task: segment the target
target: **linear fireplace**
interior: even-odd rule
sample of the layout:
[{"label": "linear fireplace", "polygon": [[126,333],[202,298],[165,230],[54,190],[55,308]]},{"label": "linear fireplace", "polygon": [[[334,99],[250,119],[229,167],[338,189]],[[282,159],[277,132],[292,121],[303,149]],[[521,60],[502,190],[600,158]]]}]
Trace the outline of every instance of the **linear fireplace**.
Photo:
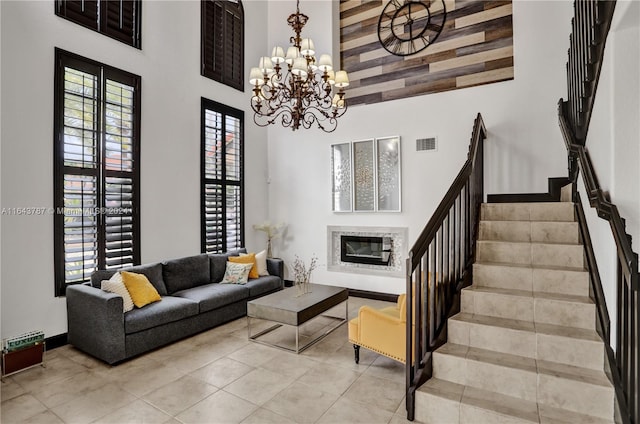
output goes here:
[{"label": "linear fireplace", "polygon": [[[405,269],[408,247],[408,227],[353,226],[327,226],[327,270],[337,272],[374,275],[398,278],[406,278]],[[361,244],[345,243],[349,241],[354,242],[359,242]],[[367,256],[374,256],[368,259]],[[371,247],[372,242],[375,246]]]},{"label": "linear fireplace", "polygon": [[375,265],[388,266],[390,261],[392,248],[392,241],[391,237],[362,236],[348,235],[341,235],[341,261],[346,262]]}]

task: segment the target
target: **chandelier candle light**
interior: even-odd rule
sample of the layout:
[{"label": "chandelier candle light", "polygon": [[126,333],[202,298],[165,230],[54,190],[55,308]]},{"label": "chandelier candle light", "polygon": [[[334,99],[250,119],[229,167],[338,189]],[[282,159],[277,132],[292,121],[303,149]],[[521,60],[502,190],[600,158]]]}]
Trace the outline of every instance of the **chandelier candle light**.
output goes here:
[{"label": "chandelier candle light", "polygon": [[273,47],[271,57],[265,56],[260,58],[258,67],[251,68],[249,81],[253,86],[253,95],[251,99],[251,106],[254,112],[254,122],[261,127],[279,122],[285,127],[291,127],[294,131],[301,126],[308,129],[315,123],[318,127],[326,132],[333,132],[337,126],[337,119],[346,112],[347,106],[344,90],[349,84],[348,74],[345,70],[334,71],[331,56],[325,53],[316,58],[314,42],[309,38],[301,38],[301,32],[309,17],[299,12],[299,0],[297,0],[296,13],[290,15],[286,20],[296,34],[290,38],[291,45],[286,52],[279,46]]}]

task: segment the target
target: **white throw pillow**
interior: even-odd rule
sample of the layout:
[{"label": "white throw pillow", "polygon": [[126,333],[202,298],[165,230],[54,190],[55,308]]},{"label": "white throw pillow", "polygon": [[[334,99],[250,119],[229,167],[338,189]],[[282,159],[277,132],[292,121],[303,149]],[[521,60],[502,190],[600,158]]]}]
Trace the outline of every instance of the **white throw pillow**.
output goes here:
[{"label": "white throw pillow", "polygon": [[[270,275],[267,269],[267,255],[266,250],[264,250],[260,252],[255,254],[256,264],[257,270],[259,275],[262,276],[266,276]],[[244,256],[248,254],[242,253],[241,252],[240,256]]]},{"label": "white throw pillow", "polygon": [[123,298],[123,313],[131,311],[134,307],[133,301],[123,281],[120,273],[116,272],[109,280],[105,280],[101,282],[101,290],[109,292],[119,295]]}]

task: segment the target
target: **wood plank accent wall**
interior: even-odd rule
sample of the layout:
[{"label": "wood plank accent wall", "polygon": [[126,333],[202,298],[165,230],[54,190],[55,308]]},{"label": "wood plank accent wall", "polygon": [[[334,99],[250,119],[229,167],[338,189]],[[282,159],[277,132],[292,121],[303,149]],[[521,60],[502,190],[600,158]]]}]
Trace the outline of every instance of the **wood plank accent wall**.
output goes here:
[{"label": "wood plank accent wall", "polygon": [[347,90],[348,105],[367,104],[509,80],[514,79],[514,69],[512,11],[512,1],[444,0],[447,13],[445,25],[436,42],[417,54],[403,57],[393,55],[386,51],[379,42],[377,33],[378,17],[389,0],[340,0],[341,67],[349,72],[350,84]]}]

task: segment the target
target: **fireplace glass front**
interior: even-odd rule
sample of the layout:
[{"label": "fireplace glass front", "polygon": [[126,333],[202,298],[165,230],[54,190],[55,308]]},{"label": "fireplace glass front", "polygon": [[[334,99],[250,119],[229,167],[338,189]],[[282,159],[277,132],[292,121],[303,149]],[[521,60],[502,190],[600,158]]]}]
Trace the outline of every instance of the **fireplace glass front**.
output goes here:
[{"label": "fireplace glass front", "polygon": [[391,256],[391,247],[392,249],[391,237],[350,236],[341,235],[341,261],[347,262],[388,266]]}]

